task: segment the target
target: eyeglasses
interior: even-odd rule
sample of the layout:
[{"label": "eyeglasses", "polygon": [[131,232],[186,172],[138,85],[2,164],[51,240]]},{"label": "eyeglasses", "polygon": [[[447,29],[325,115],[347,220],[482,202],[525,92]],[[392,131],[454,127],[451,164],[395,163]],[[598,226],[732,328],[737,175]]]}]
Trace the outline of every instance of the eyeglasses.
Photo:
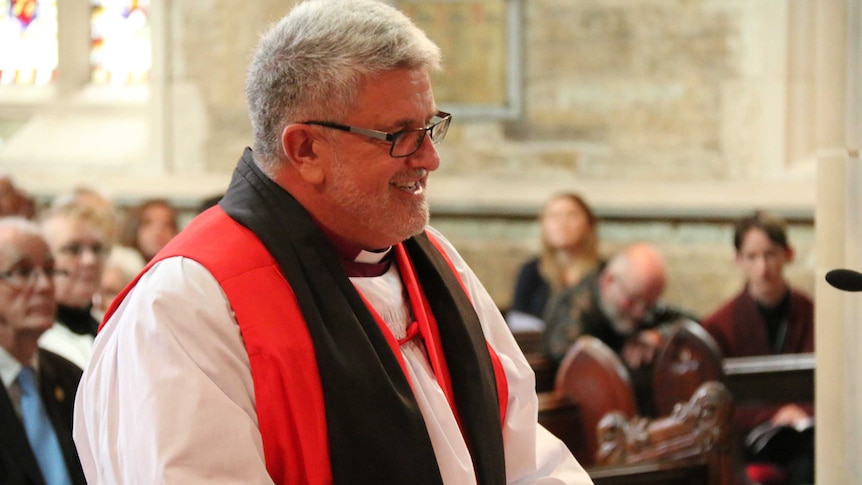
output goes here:
[{"label": "eyeglasses", "polygon": [[56,269],[52,265],[45,267],[30,265],[20,265],[4,272],[0,272],[0,279],[9,286],[15,289],[20,289],[35,286],[40,276],[44,276],[50,280],[57,276],[64,276],[68,275],[68,271]]},{"label": "eyeglasses", "polygon": [[452,115],[439,110],[433,117],[430,123],[423,128],[402,130],[397,132],[391,133],[356,127],[325,121],[305,121],[301,124],[316,125],[331,128],[347,132],[359,134],[391,143],[389,155],[395,158],[407,157],[417,152],[425,138],[427,132],[434,146],[443,141],[450,125]]},{"label": "eyeglasses", "polygon": [[98,258],[106,257],[110,251],[110,247],[106,247],[100,243],[89,244],[71,243],[59,248],[59,252],[65,255],[75,257],[81,257],[85,251],[90,251]]},{"label": "eyeglasses", "polygon": [[621,291],[620,293],[622,297],[625,306],[633,311],[638,311],[647,312],[651,310],[655,304],[655,301],[650,301],[642,296],[635,294],[625,283],[622,276],[616,275],[615,279]]}]

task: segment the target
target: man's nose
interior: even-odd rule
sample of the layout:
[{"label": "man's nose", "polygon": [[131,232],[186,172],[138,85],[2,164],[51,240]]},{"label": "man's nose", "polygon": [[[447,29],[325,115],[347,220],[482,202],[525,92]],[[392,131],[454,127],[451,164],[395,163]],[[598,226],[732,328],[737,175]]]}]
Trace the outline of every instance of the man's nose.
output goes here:
[{"label": "man's nose", "polygon": [[440,159],[436,147],[431,140],[430,136],[425,136],[420,147],[414,155],[410,157],[410,165],[414,168],[423,168],[429,171],[435,171],[440,166]]}]

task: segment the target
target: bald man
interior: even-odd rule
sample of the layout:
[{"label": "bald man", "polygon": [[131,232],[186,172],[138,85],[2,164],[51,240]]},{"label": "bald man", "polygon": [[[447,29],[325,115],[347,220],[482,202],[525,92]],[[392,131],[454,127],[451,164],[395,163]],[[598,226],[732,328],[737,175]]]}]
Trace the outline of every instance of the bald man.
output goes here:
[{"label": "bald man", "polygon": [[545,353],[557,363],[580,335],[591,335],[600,339],[621,356],[629,368],[636,369],[652,362],[655,350],[661,339],[660,326],[683,317],[690,317],[686,312],[663,305],[659,300],[665,289],[667,278],[666,264],[661,252],[653,245],[639,242],[631,244],[606,263],[601,265],[578,284],[562,291],[550,301],[545,314],[546,328],[544,338]]}]

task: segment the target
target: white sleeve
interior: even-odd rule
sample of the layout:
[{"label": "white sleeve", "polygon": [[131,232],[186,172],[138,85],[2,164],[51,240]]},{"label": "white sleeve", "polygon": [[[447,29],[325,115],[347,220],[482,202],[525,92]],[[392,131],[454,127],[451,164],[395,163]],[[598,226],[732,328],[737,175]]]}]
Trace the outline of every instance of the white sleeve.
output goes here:
[{"label": "white sleeve", "polygon": [[163,483],[202,484],[272,484],[265,465],[261,438],[258,427],[249,361],[239,329],[223,291],[208,271],[192,260],[176,257],[159,262],[144,275],[97,337],[92,359],[81,380],[75,403],[74,437],[88,482],[92,484],[148,484]]},{"label": "white sleeve", "polygon": [[479,316],[486,338],[499,357],[505,372],[509,394],[505,423],[503,428],[507,478],[508,484],[564,485],[581,485],[593,482],[562,441],[538,424],[538,401],[535,390],[535,376],[514,338],[498,308],[479,280],[448,240],[430,226],[427,231],[437,239],[460,274]]}]

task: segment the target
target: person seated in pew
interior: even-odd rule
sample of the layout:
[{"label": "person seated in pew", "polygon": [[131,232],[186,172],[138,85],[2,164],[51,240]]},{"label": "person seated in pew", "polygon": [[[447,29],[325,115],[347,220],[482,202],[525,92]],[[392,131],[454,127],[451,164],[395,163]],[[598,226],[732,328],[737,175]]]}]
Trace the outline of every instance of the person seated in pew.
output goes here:
[{"label": "person seated in pew", "polygon": [[128,213],[119,236],[119,244],[137,250],[147,263],[180,231],[178,209],[165,199],[149,199],[132,208]]},{"label": "person seated in pew", "polygon": [[28,193],[17,186],[14,182],[11,174],[0,169],[0,216],[4,217],[9,216],[17,216],[32,219],[36,216],[36,204],[33,196]]},{"label": "person seated in pew", "polygon": [[651,366],[656,350],[662,341],[663,331],[680,318],[696,319],[689,312],[664,304],[661,300],[667,281],[666,263],[659,249],[652,244],[637,242],[629,245],[604,264],[599,265],[579,283],[562,291],[549,302],[544,317],[547,326],[543,335],[543,352],[558,364],[580,335],[591,335],[599,339],[620,355],[630,372],[641,414],[647,416],[654,415],[650,386]]},{"label": "person seated in pew", "polygon": [[73,405],[82,371],[79,367],[59,355],[38,347],[38,337],[54,325],[56,302],[54,280],[62,271],[57,265],[40,227],[33,221],[15,216],[0,218],[0,329],[0,484],[57,484],[84,485],[86,481],[72,438]]},{"label": "person seated in pew", "polygon": [[39,341],[40,347],[60,355],[82,368],[86,367],[91,356],[99,322],[93,314],[93,297],[98,289],[106,259],[112,247],[112,234],[115,222],[110,211],[78,196],[67,197],[63,196],[41,215],[41,226],[57,266],[62,272],[55,278],[54,285],[57,303],[56,325],[44,332]]},{"label": "person seated in pew", "polygon": [[140,253],[132,248],[120,245],[114,245],[105,263],[98,287],[92,298],[93,305],[92,312],[97,319],[101,321],[114,299],[145,267],[146,263]]},{"label": "person seated in pew", "polygon": [[[814,351],[813,301],[808,295],[790,286],[784,274],[784,268],[794,260],[794,251],[788,239],[786,221],[777,214],[761,211],[736,221],[733,239],[735,250],[735,261],[745,278],[744,286],[740,293],[722,304],[701,323],[719,345],[724,357],[741,357],[778,354],[809,353]],[[814,412],[813,403],[792,403],[779,406],[765,406],[754,409],[738,409],[735,421],[738,435],[744,437],[759,425],[769,422],[777,426],[786,425],[801,429],[813,422]],[[788,474],[788,483],[812,483],[814,477],[813,432],[809,443],[800,443],[798,450],[788,451],[788,455],[780,459]],[[758,460],[757,456],[749,456],[749,460]]]},{"label": "person seated in pew", "polygon": [[588,203],[579,194],[567,192],[554,195],[545,204],[539,219],[541,236],[541,253],[525,262],[518,271],[511,307],[505,316],[508,324],[513,331],[541,331],[546,327],[542,317],[547,303],[552,295],[567,287],[575,285],[601,263],[598,247],[597,219]]}]

